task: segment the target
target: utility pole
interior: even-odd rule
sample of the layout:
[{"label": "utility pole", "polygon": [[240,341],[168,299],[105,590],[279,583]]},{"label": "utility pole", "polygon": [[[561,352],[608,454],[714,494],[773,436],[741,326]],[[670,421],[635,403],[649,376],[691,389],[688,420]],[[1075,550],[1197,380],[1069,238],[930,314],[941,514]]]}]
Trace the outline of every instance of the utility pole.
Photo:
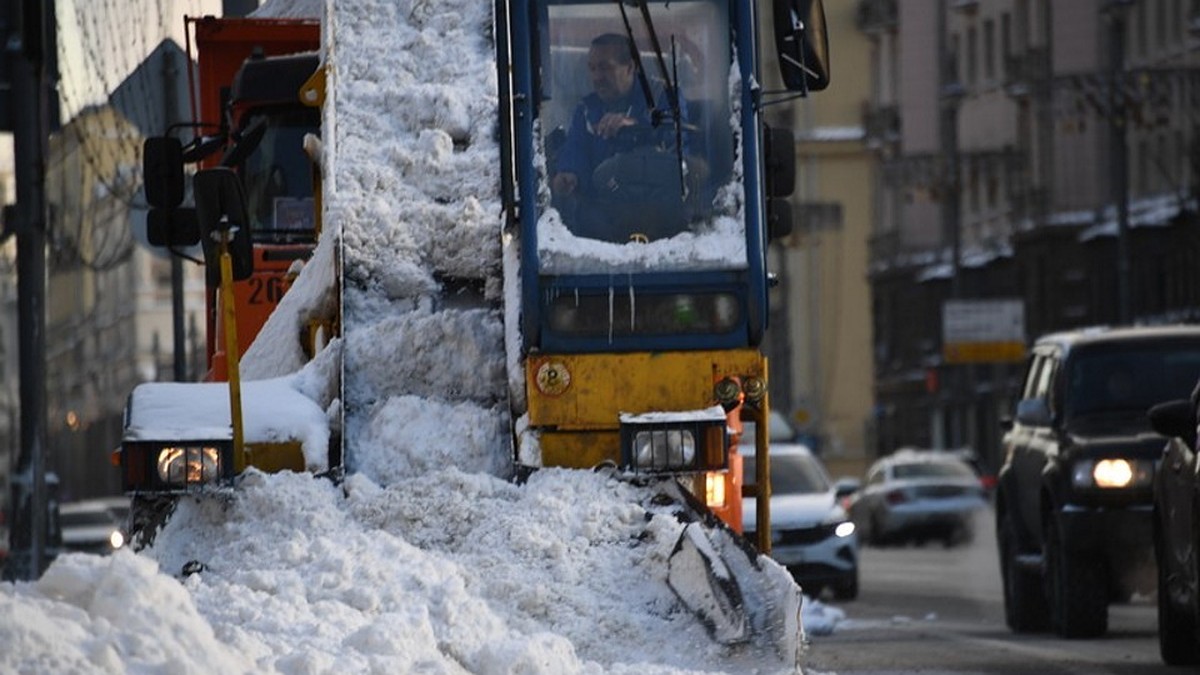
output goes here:
[{"label": "utility pole", "polygon": [[[173,380],[179,382],[188,380],[186,335],[185,328],[184,290],[183,286],[184,278],[182,259],[172,251],[170,255],[173,330]],[[174,54],[167,50],[162,50],[163,66],[163,87],[165,128],[170,129],[178,120],[176,93],[177,89],[176,85],[177,71]]]},{"label": "utility pole", "polygon": [[[950,47],[946,0],[937,0],[939,99],[939,128],[944,167],[941,183],[941,212],[943,237],[950,243],[951,267],[950,299],[960,299],[963,293],[961,277],[961,186],[958,129],[959,106],[965,93],[958,72],[957,53]],[[971,364],[949,365],[953,373],[949,380],[949,401],[938,406],[945,418],[934,424],[932,438],[934,447],[949,447],[962,445],[966,440],[967,415],[963,411],[974,407],[972,368]],[[950,421],[950,435],[945,438],[943,428],[946,421]],[[955,408],[964,404],[967,408]]]},{"label": "utility pole", "polygon": [[1117,233],[1116,251],[1118,295],[1118,318],[1120,324],[1129,324],[1132,320],[1131,286],[1132,278],[1128,207],[1128,177],[1126,137],[1126,106],[1120,87],[1121,76],[1124,69],[1125,51],[1125,8],[1131,4],[1131,0],[1110,0],[1104,10],[1108,16],[1110,32],[1109,48],[1110,62],[1108,89],[1108,118],[1111,150],[1110,173],[1110,188],[1116,201]]},{"label": "utility pole", "polygon": [[34,0],[15,4],[20,32],[8,35],[4,46],[13,74],[14,132],[14,165],[17,188],[16,229],[17,248],[19,343],[20,447],[11,480],[13,515],[11,539],[12,545],[5,573],[7,579],[36,579],[44,571],[47,527],[47,488],[45,479],[46,411],[45,367],[46,221],[44,174],[48,124],[45,62],[47,27],[46,0]]}]

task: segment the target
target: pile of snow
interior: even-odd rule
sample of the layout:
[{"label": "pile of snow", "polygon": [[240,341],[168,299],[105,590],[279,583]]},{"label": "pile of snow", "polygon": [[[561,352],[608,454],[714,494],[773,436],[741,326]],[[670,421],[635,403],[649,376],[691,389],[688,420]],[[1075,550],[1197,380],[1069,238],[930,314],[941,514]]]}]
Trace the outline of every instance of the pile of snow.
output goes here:
[{"label": "pile of snow", "polygon": [[[65,554],[36,582],[0,585],[0,671],[44,672],[319,673],[325,672],[586,673],[783,672],[795,666],[760,646],[720,647],[668,588],[666,561],[684,525],[649,506],[653,493],[599,472],[542,469],[521,485],[511,483],[503,326],[498,311],[454,308],[440,293],[443,277],[489,278],[488,298],[497,299],[500,260],[495,66],[490,44],[491,4],[474,0],[359,0],[322,3],[271,1],[259,14],[323,17],[324,52],[331,71],[322,162],[327,186],[326,241],[343,240],[341,274],[331,247],[311,261],[248,355],[245,371],[310,397],[309,419],[325,414],[344,435],[349,473],[342,485],[307,474],[249,472],[234,491],[219,498],[183,499],[151,549],[105,557]],[[344,335],[319,359],[293,373],[296,325],[327,308],[338,279],[342,280]]]}]

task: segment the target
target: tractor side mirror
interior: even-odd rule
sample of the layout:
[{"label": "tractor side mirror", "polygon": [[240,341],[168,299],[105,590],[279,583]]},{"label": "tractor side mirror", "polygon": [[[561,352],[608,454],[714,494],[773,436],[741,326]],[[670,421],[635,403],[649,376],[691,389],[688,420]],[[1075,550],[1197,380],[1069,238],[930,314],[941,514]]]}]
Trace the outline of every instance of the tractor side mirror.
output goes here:
[{"label": "tractor side mirror", "polygon": [[824,90],[830,82],[828,40],[823,4],[821,0],[773,0],[773,15],[776,46],[782,79],[788,90],[804,92]]}]

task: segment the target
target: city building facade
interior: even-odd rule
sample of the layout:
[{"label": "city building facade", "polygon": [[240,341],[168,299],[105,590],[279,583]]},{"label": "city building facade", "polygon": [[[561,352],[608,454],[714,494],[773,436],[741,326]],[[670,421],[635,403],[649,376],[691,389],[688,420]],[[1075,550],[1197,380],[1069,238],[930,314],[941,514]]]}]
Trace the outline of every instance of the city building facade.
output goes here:
[{"label": "city building facade", "polygon": [[874,178],[876,213],[869,247],[874,341],[876,454],[886,454],[900,447],[971,447],[993,468],[999,464],[1000,421],[1010,412],[1024,357],[1019,349],[959,350],[961,309],[1013,308],[1023,345],[1052,330],[1100,325],[1200,320],[1200,292],[1197,285],[1197,138],[1199,129],[1200,2],[1185,0],[862,0],[857,7],[859,28],[870,39],[872,91],[863,126],[880,163]]}]

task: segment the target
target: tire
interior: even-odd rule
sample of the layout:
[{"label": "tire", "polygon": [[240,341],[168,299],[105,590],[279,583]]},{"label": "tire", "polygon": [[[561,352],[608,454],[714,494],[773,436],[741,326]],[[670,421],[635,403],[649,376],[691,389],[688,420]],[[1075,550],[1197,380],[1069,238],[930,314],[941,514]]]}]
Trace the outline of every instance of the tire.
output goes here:
[{"label": "tire", "polygon": [[1198,578],[1195,551],[1185,565],[1188,578],[1181,581],[1186,590],[1183,594],[1172,594],[1170,580],[1171,572],[1167,563],[1171,553],[1165,550],[1161,529],[1156,513],[1155,546],[1157,561],[1157,603],[1158,635],[1161,658],[1166,664],[1174,666],[1200,665],[1200,643],[1197,639],[1197,628],[1200,623],[1197,616],[1197,584]]},{"label": "tire", "polygon": [[1019,542],[1011,516],[1003,514],[998,529],[998,539],[1006,624],[1015,633],[1028,633],[1044,631],[1049,627],[1047,605],[1043,582],[1041,576],[1033,571],[1021,568],[1015,559],[1020,551]]},{"label": "tire", "polygon": [[847,577],[832,586],[833,594],[834,598],[838,600],[853,600],[857,598],[859,591],[859,578],[857,566]]},{"label": "tire", "polygon": [[881,547],[887,543],[880,527],[877,514],[871,512],[869,520],[869,542],[872,546]]},{"label": "tire", "polygon": [[1051,624],[1054,632],[1064,638],[1075,639],[1099,637],[1107,633],[1108,613],[1108,596],[1106,572],[1098,558],[1082,552],[1071,552],[1068,548],[1054,513],[1047,516],[1044,526],[1047,595],[1049,599]]}]

